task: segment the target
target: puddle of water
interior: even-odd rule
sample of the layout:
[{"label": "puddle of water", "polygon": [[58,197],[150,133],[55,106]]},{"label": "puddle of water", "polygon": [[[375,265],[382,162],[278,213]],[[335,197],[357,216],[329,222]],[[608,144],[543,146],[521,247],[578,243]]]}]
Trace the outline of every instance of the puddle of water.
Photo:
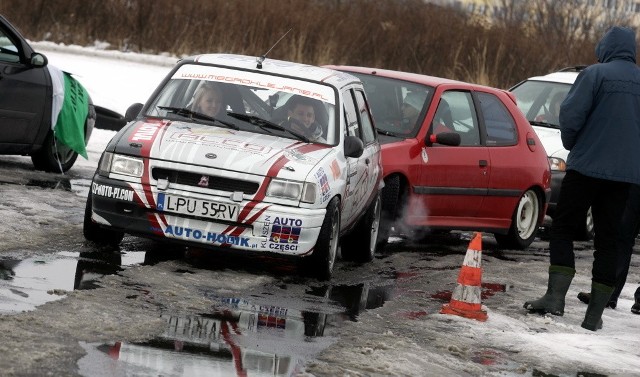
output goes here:
[{"label": "puddle of water", "polygon": [[27,258],[23,259],[11,258],[0,259],[0,314],[9,314],[33,310],[38,306],[48,302],[63,298],[67,292],[77,289],[92,289],[97,287],[97,280],[104,275],[114,274],[121,270],[123,266],[141,264],[144,259],[144,253],[134,252],[122,254],[116,253],[79,252],[60,252],[55,254]]},{"label": "puddle of water", "polygon": [[229,297],[218,299],[227,304],[229,308],[198,315],[174,315],[166,313],[161,315],[167,324],[163,333],[150,341],[139,343],[120,342],[81,344],[88,354],[78,362],[80,375],[103,376],[125,375],[150,376],[166,375],[177,376],[215,375],[232,376],[262,375],[275,376],[290,376],[300,372],[305,362],[337,340],[322,336],[327,322],[326,315],[273,306],[257,305],[242,299]]},{"label": "puddle of water", "polygon": [[365,310],[374,309],[382,306],[387,301],[393,297],[395,286],[391,285],[377,286],[372,286],[368,281],[360,284],[311,287],[307,290],[307,293],[319,297],[325,297],[345,308],[345,311],[340,315],[346,315],[348,319],[355,322],[359,314]]},{"label": "puddle of water", "polygon": [[36,187],[46,189],[69,191],[73,192],[80,196],[85,197],[88,195],[91,183],[91,180],[82,178],[78,179],[70,178],[66,176],[61,176],[53,179],[31,179],[26,182],[27,183],[8,180],[0,180],[0,185],[4,184],[23,185],[31,187]]},{"label": "puddle of water", "polygon": [[49,189],[58,189],[66,191],[72,191],[71,188],[72,188],[71,181],[67,178],[61,178],[54,180],[41,180],[31,179],[24,185],[28,186],[44,188]]},{"label": "puddle of water", "polygon": [[[279,299],[271,294],[255,294],[255,301],[237,297],[220,296],[210,292],[202,292],[213,303],[211,312],[192,315],[164,313],[160,316],[167,322],[164,332],[150,341],[138,343],[118,341],[103,343],[81,344],[88,354],[78,362],[80,375],[103,376],[126,375],[149,376],[167,375],[178,376],[210,375],[239,376],[255,375],[286,376],[299,374],[304,363],[332,344],[337,339],[324,336],[326,326],[338,326],[346,320],[355,321],[362,311],[379,307],[390,297],[393,286],[373,286],[367,283],[347,285],[309,287],[306,293],[312,297],[319,297],[326,300],[305,305],[308,301],[303,297],[294,298],[294,308],[262,303]],[[293,298],[282,298],[287,302]]]}]

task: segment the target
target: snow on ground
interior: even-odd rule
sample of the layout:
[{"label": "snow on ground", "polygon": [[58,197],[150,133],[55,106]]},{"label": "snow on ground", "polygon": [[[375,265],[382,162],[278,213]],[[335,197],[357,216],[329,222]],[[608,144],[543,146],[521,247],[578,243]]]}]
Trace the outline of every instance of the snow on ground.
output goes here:
[{"label": "snow on ground", "polygon": [[[532,251],[510,253],[511,261],[492,255],[483,255],[483,281],[503,284],[508,288],[484,301],[489,318],[485,323],[440,313],[421,291],[414,288],[379,308],[362,313],[357,321],[344,328],[344,339],[331,346],[307,366],[307,373],[317,375],[530,375],[535,369],[558,375],[574,375],[578,372],[598,373],[613,376],[640,375],[640,316],[630,313],[634,292],[640,280],[638,252],[634,253],[628,283],[623,291],[616,310],[606,309],[604,315],[604,328],[596,333],[580,328],[586,307],[575,298],[578,292],[589,289],[592,257],[589,244],[577,252],[577,274],[567,296],[567,305],[564,317],[531,315],[522,310],[523,301],[540,297],[546,288],[548,259],[547,242],[535,242]],[[0,162],[0,182],[22,180],[24,185],[0,185],[3,199],[0,205],[3,232],[15,235],[0,246],[0,251],[12,250],[22,244],[45,244],[54,240],[59,228],[50,226],[61,222],[81,230],[82,216],[68,216],[70,206],[84,207],[90,177],[102,150],[114,133],[110,131],[95,130],[88,145],[89,160],[79,159],[76,165],[66,176],[79,188],[75,191],[39,190],[38,195],[52,198],[48,207],[33,206],[29,199],[31,191],[28,182],[43,178],[45,174],[31,170],[29,158],[3,156]],[[49,63],[74,74],[88,89],[95,103],[122,113],[134,102],[144,102],[178,58],[172,57],[143,55],[34,42],[34,48],[48,56]],[[433,281],[451,281],[441,290],[453,290],[461,256],[444,255],[441,259],[425,260],[422,273],[406,276],[406,286],[432,288]],[[403,253],[388,256],[386,263],[395,263],[399,270],[411,271],[421,266],[403,266]]]}]

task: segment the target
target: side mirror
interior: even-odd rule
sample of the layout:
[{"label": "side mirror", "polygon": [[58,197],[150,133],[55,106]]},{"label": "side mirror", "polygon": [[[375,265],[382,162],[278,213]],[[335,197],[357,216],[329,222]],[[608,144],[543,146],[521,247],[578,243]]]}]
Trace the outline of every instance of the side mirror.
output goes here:
[{"label": "side mirror", "polygon": [[129,122],[136,118],[142,109],[144,105],[140,103],[135,103],[130,106],[127,110],[124,117],[125,122]]},{"label": "side mirror", "polygon": [[126,124],[124,117],[120,114],[112,110],[96,105],[94,106],[95,110],[97,117],[96,116],[95,128],[109,130],[118,131],[123,128]]},{"label": "side mirror", "polygon": [[46,56],[40,53],[37,53],[33,52],[30,59],[30,64],[34,67],[38,67],[40,68],[45,66],[48,64],[48,60]]},{"label": "side mirror", "polygon": [[354,136],[346,136],[344,144],[344,152],[346,157],[358,158],[363,154],[364,148],[363,142],[358,138]]},{"label": "side mirror", "polygon": [[459,134],[455,132],[441,132],[443,133],[434,134],[430,135],[425,141],[425,145],[429,146],[436,143],[444,145],[453,146],[459,146],[461,142],[461,138]]}]

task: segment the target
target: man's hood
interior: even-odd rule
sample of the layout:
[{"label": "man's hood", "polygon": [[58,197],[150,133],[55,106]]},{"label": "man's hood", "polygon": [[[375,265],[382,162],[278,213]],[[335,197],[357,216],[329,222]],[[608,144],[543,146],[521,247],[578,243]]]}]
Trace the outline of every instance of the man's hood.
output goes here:
[{"label": "man's hood", "polygon": [[615,26],[608,30],[597,45],[595,50],[598,62],[605,63],[614,60],[628,60],[636,63],[636,50],[635,33],[631,28]]}]

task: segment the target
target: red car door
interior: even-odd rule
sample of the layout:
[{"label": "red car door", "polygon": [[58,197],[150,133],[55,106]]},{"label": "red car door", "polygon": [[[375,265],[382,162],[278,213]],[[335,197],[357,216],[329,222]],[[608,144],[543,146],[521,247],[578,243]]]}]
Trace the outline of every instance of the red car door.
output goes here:
[{"label": "red car door", "polygon": [[[490,158],[486,147],[481,145],[479,127],[474,103],[470,92],[450,90],[442,93],[441,99],[433,98],[439,105],[433,117],[425,119],[426,124],[422,127],[430,127],[434,133],[447,131],[461,134],[461,146],[450,146],[435,144],[423,147],[421,153],[422,163],[419,167],[419,181],[413,188],[413,193],[407,218],[408,223],[436,226],[449,226],[454,220],[460,227],[462,218],[471,218],[476,216],[487,193],[490,171]],[[469,226],[478,225],[469,219]]]}]

